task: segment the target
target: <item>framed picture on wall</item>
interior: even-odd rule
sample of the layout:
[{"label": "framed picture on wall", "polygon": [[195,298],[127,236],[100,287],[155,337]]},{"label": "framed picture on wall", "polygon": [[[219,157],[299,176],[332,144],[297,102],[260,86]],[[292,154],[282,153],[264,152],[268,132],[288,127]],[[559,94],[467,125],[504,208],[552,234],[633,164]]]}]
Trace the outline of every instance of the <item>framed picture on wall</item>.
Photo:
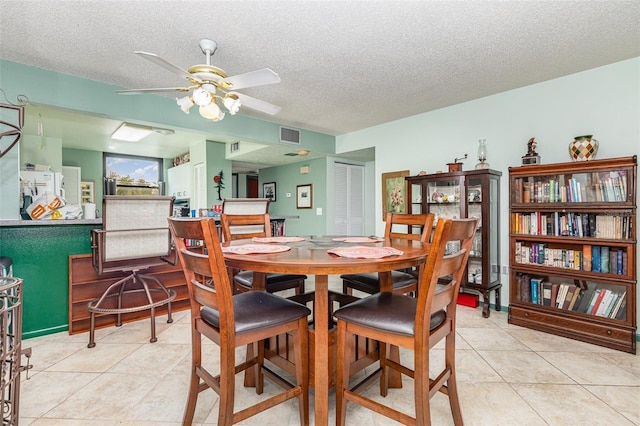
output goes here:
[{"label": "framed picture on wall", "polygon": [[407,190],[407,183],[404,177],[409,176],[410,172],[408,169],[403,171],[382,173],[382,219],[386,221],[386,215],[388,212],[401,213],[407,213],[407,202],[406,198]]},{"label": "framed picture on wall", "polygon": [[263,196],[264,198],[268,198],[271,202],[275,202],[276,200],[276,183],[274,182],[271,182],[267,183],[263,183]]},{"label": "framed picture on wall", "polygon": [[304,185],[297,185],[297,189],[296,208],[301,209],[312,208],[312,184],[306,184]]}]

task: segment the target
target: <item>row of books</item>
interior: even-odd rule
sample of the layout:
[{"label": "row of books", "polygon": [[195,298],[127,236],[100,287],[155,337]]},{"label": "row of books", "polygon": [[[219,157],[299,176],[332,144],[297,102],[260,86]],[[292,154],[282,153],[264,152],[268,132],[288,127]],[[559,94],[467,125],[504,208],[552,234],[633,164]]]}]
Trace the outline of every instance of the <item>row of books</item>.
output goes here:
[{"label": "row of books", "polygon": [[529,213],[512,213],[512,233],[535,235],[587,237],[613,239],[631,239],[633,234],[633,221],[632,216],[623,214],[613,215],[605,214],[562,212],[545,213],[541,212],[533,212]]},{"label": "row of books", "polygon": [[520,280],[520,301],[530,303],[607,318],[613,318],[624,321],[626,317],[626,290],[617,291],[603,288],[590,289],[571,283],[550,283],[546,277],[536,277],[525,274],[518,276]]},{"label": "row of books", "polygon": [[590,272],[615,274],[624,276],[628,275],[628,255],[624,248],[594,245],[583,245],[581,250],[576,249],[552,248],[544,243],[529,243],[516,240],[515,247],[515,264],[534,264],[552,267],[585,271]]},{"label": "row of books", "polygon": [[285,234],[285,222],[283,221],[274,221],[272,220],[270,224],[271,226],[271,235],[274,236],[284,236]]},{"label": "row of books", "polygon": [[575,177],[567,177],[560,175],[553,177],[545,177],[531,182],[518,179],[515,183],[515,202],[530,203],[556,203],[579,202],[622,202],[627,200],[627,186],[625,170],[617,171],[583,174],[579,174]]}]

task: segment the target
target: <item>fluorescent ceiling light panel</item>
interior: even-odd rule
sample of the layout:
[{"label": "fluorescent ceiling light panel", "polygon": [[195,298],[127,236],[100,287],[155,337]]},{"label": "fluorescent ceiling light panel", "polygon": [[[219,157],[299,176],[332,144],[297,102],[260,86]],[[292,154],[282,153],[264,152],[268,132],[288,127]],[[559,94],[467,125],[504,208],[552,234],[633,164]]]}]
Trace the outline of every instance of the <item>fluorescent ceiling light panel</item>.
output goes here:
[{"label": "fluorescent ceiling light panel", "polygon": [[135,125],[130,123],[122,123],[120,127],[111,135],[111,138],[117,140],[131,142],[137,142],[141,140],[150,134],[154,131],[151,127]]}]

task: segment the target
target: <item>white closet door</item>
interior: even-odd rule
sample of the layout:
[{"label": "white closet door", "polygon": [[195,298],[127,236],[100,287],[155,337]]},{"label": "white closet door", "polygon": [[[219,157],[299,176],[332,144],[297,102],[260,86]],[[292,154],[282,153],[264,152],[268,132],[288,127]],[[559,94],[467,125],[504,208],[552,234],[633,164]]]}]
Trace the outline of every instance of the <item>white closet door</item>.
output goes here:
[{"label": "white closet door", "polygon": [[364,166],[335,163],[335,185],[334,192],[335,214],[334,230],[337,235],[360,236],[364,234]]},{"label": "white closet door", "polygon": [[194,193],[191,202],[191,209],[207,208],[206,177],[205,167],[204,163],[199,163],[193,166],[194,189]]}]

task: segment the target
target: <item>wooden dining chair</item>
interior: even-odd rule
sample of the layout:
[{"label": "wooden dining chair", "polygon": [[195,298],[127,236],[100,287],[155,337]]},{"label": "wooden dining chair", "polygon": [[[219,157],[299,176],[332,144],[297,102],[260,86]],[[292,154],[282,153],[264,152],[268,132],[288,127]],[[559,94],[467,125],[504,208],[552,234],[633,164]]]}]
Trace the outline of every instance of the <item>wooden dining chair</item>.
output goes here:
[{"label": "wooden dining chair", "polygon": [[[405,214],[387,213],[385,231],[385,238],[398,238],[412,240],[417,240],[423,242],[428,242],[431,235],[434,218],[434,214],[430,213],[418,214]],[[340,277],[343,281],[343,293],[351,295],[354,289],[370,294],[374,294],[379,292],[380,286],[378,273],[365,273],[361,274],[345,274]],[[391,275],[392,279],[394,292],[403,294],[416,292],[418,280],[417,271],[393,271]],[[419,228],[419,233],[414,233],[415,228]],[[402,230],[407,232],[400,232]]]},{"label": "wooden dining chair", "polygon": [[[232,241],[240,239],[245,239],[271,237],[271,231],[269,214],[241,214],[237,215],[222,213],[220,220],[224,241]],[[294,288],[296,296],[305,293],[305,285],[306,275],[269,273],[265,275],[265,287],[267,292],[272,293],[278,292]],[[234,292],[244,292],[253,290],[253,271],[232,271],[234,287]]]},{"label": "wooden dining chair", "polygon": [[[301,425],[309,425],[308,376],[308,316],[311,311],[304,306],[286,299],[264,292],[249,292],[233,295],[214,221],[210,218],[201,219],[169,218],[170,228],[183,269],[190,296],[192,348],[191,374],[188,397],[182,425],[190,425],[193,421],[198,394],[211,387],[219,396],[218,425],[229,425],[237,423],[292,398],[297,398]],[[262,394],[265,375],[284,388],[283,392],[238,411],[234,411],[235,391],[235,374],[254,367],[256,376],[256,393]],[[264,342],[270,338],[285,333],[291,336],[295,363],[295,386],[264,364]],[[202,357],[202,335],[216,343],[220,347],[219,375],[215,376],[204,368]],[[256,356],[249,357],[243,362],[236,364],[236,348],[245,345],[257,345]],[[185,240],[203,242],[205,246],[194,249],[186,247]],[[201,254],[204,248],[208,254]]]},{"label": "wooden dining chair", "polygon": [[[478,220],[474,219],[440,219],[437,224],[423,273],[417,298],[390,292],[378,293],[352,303],[336,311],[334,315],[337,319],[337,349],[338,357],[336,395],[336,425],[345,425],[347,401],[358,404],[406,425],[430,425],[430,398],[438,391],[448,395],[455,425],[463,425],[456,383],[455,355],[456,305],[458,294]],[[389,367],[414,379],[415,418],[365,397],[359,393],[362,388],[379,376],[381,395],[387,397]],[[349,364],[352,348],[347,342],[353,339],[354,335],[379,340],[380,368],[353,387],[349,388]],[[442,339],[446,339],[444,368],[434,379],[430,379],[430,349]],[[387,358],[391,344],[412,350],[414,355],[414,371]]]}]

